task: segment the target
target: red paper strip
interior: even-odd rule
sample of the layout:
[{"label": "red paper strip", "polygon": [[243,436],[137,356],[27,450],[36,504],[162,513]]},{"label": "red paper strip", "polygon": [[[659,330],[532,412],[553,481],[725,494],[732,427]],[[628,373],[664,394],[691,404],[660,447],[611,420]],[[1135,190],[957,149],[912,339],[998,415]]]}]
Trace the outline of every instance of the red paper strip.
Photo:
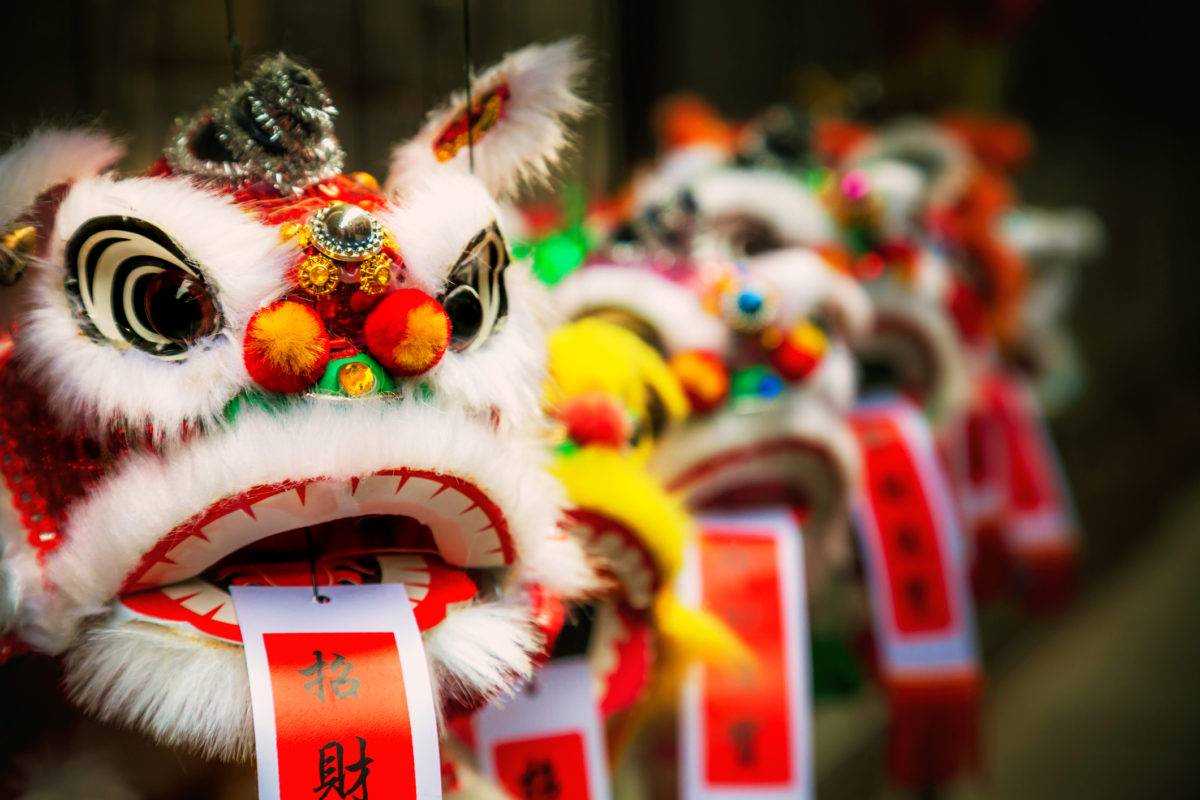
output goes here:
[{"label": "red paper strip", "polygon": [[856,528],[863,553],[880,669],[888,690],[892,716],[888,747],[888,771],[892,779],[902,785],[925,789],[941,786],[978,762],[979,669],[961,533],[949,489],[924,419],[912,404],[898,399],[866,403],[856,409],[851,421],[863,451],[863,485],[855,501]]},{"label": "red paper strip", "polygon": [[377,797],[416,797],[412,742],[403,672],[393,633],[366,633],[267,633],[264,637],[274,703],[281,795],[284,799],[322,797],[367,799],[369,793]]},{"label": "red paper strip", "polygon": [[756,664],[739,669],[700,667],[686,687],[680,733],[684,795],[688,799],[748,797],[775,798],[811,797],[809,675],[800,532],[792,515],[783,510],[701,520],[701,532],[680,584],[688,596],[729,625],[755,654]]},{"label": "red paper strip", "polygon": [[585,658],[563,658],[550,661],[517,696],[503,699],[479,712],[474,721],[475,748],[483,773],[497,782],[517,800],[607,800],[610,792],[604,733],[593,677]]},{"label": "red paper strip", "polygon": [[789,783],[795,768],[790,757],[793,744],[787,705],[779,700],[786,697],[787,683],[779,574],[776,566],[779,556],[774,539],[724,535],[711,529],[700,540],[701,579],[704,587],[704,608],[728,623],[758,657],[756,667],[738,671],[705,669],[704,713],[707,721],[704,747],[708,755],[706,778],[712,786],[768,785]]},{"label": "red paper strip", "polygon": [[496,774],[500,785],[514,797],[523,800],[543,800],[548,797],[557,800],[591,800],[587,779],[588,770],[583,736],[578,731],[563,734],[530,738],[500,743],[494,747],[493,752]]},{"label": "red paper strip", "polygon": [[992,382],[995,416],[1004,434],[1008,458],[1008,503],[1005,513],[1005,541],[1023,577],[1023,597],[1028,610],[1046,613],[1064,604],[1072,596],[1078,549],[1078,526],[1072,503],[1055,448],[1032,390],[1022,379],[1009,375],[997,375]]},{"label": "red paper strip", "polygon": [[404,584],[323,587],[329,603],[315,603],[311,589],[291,587],[231,587],[246,654],[254,713],[260,800],[365,800],[383,798],[402,800],[433,800],[442,796],[438,736],[424,651]]}]

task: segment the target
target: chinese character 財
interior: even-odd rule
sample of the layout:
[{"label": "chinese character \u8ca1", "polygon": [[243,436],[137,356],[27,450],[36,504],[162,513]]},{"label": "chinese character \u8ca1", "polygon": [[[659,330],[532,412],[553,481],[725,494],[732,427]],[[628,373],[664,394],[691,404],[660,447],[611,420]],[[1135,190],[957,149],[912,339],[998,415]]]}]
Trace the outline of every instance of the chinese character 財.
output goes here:
[{"label": "chinese character \u8ca1", "polygon": [[327,682],[335,698],[358,697],[359,679],[347,677],[354,668],[353,664],[345,660],[342,655],[335,653],[332,664],[325,661],[322,651],[313,651],[315,662],[308,667],[297,671],[303,676],[314,679],[304,684],[304,688],[318,698],[321,702],[325,702],[325,674],[328,670],[331,674]]},{"label": "chinese character \u8ca1", "polygon": [[[365,739],[356,736],[359,746],[360,754],[358,760],[348,766],[344,762],[344,752],[342,744],[338,742],[329,742],[321,748],[318,754],[318,770],[320,784],[313,791],[316,796],[315,800],[325,800],[332,793],[336,792],[336,797],[340,800],[368,800],[367,778],[370,772],[368,765],[374,761],[365,755]],[[357,776],[354,782],[347,788],[348,773],[350,777]]]},{"label": "chinese character \u8ca1", "polygon": [[733,745],[735,756],[739,764],[744,767],[749,767],[755,764],[757,760],[757,736],[759,732],[759,725],[753,719],[745,718],[731,724],[728,730],[729,736]]},{"label": "chinese character \u8ca1", "polygon": [[556,800],[560,797],[562,789],[552,762],[543,760],[530,760],[518,779],[523,800]]}]

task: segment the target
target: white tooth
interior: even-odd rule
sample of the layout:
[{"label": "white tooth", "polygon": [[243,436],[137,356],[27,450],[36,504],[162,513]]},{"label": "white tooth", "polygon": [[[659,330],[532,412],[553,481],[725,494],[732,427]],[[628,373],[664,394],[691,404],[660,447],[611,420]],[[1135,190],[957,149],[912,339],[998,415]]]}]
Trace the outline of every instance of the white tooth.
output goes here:
[{"label": "white tooth", "polygon": [[385,569],[381,577],[382,581],[386,583],[403,583],[407,585],[428,585],[430,581],[430,576],[429,571],[396,569],[397,570]]},{"label": "white tooth", "polygon": [[196,579],[186,581],[162,587],[161,591],[168,597],[175,600],[202,592],[207,585],[203,580]]},{"label": "white tooth", "polygon": [[[396,490],[398,480],[397,476],[374,475],[360,479],[353,494],[353,502],[357,504],[360,513],[386,513],[397,498]],[[347,484],[347,493],[350,485]]]},{"label": "white tooth", "polygon": [[213,619],[218,622],[234,625],[238,623],[234,603],[232,602],[227,602],[213,615]]},{"label": "white tooth", "polygon": [[393,478],[398,486],[402,480],[403,483],[393,495],[394,501],[420,504],[424,506],[429,498],[442,487],[441,483],[421,477]]},{"label": "white tooth", "polygon": [[484,511],[480,508],[476,507],[465,513],[460,513],[458,520],[461,529],[470,531],[484,528],[490,525],[490,521]]},{"label": "white tooth", "polygon": [[602,554],[611,559],[617,559],[625,548],[624,541],[622,537],[618,534],[610,532],[600,537],[595,543],[597,550]]},{"label": "white tooth", "polygon": [[630,574],[626,589],[630,602],[634,608],[643,609],[649,606],[652,599],[652,576],[650,572],[644,569],[639,569]]},{"label": "white tooth", "polygon": [[429,505],[445,518],[455,518],[473,504],[472,500],[464,494],[450,486],[442,486],[429,501]]},{"label": "white tooth", "polygon": [[429,590],[428,586],[405,584],[406,590],[410,600],[419,601],[423,600],[427,595]]},{"label": "white tooth", "polygon": [[230,601],[229,596],[214,587],[204,584],[202,589],[193,596],[180,601],[181,605],[194,613],[203,616],[217,609],[222,605]]},{"label": "white tooth", "polygon": [[178,571],[173,565],[163,562],[157,562],[136,582],[140,585],[151,586],[161,586],[172,583],[180,577],[186,577],[173,575]]},{"label": "white tooth", "polygon": [[219,545],[200,536],[193,536],[183,540],[166,553],[166,557],[176,564],[174,571],[187,575],[192,575],[220,559],[220,549]]},{"label": "white tooth", "polygon": [[400,569],[420,569],[427,570],[428,562],[425,556],[419,553],[403,553],[399,554],[390,554],[378,556],[377,559],[383,569],[395,568]]}]

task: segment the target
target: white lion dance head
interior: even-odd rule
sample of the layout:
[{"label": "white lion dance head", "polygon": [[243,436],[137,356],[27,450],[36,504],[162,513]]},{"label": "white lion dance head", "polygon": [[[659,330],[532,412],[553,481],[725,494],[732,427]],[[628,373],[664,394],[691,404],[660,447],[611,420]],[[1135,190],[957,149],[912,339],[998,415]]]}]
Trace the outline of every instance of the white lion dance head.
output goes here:
[{"label": "white lion dance head", "polygon": [[316,74],[281,55],[265,60],[249,81],[222,90],[200,114],[180,122],[164,159],[139,178],[109,172],[121,152],[115,143],[93,131],[39,133],[0,158],[1,313],[12,326],[12,342],[0,358],[0,628],[8,644],[65,656],[67,686],[74,699],[100,717],[135,725],[164,741],[227,758],[246,758],[252,749],[250,699],[230,585],[308,583],[313,569],[321,583],[406,583],[445,709],[470,708],[528,674],[552,635],[558,599],[574,596],[594,580],[582,554],[558,530],[561,491],[542,466],[539,414],[544,355],[524,270],[510,261],[495,202],[552,165],[566,140],[563,123],[584,109],[574,90],[583,66],[570,43],[522,50],[477,79],[470,113],[460,96],[432,115],[419,136],[397,148],[385,187],[363,173],[346,174],[332,122],[336,112]]}]

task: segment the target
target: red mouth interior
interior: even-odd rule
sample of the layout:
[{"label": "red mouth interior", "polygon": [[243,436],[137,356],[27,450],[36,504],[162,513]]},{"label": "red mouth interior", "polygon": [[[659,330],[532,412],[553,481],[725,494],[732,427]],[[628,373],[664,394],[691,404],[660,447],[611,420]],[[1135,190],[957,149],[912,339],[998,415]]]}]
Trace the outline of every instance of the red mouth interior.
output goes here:
[{"label": "red mouth interior", "polygon": [[241,641],[240,631],[222,610],[231,586],[300,586],[359,585],[387,582],[402,578],[408,587],[419,629],[426,630],[443,621],[450,605],[468,602],[479,593],[473,570],[447,565],[440,557],[429,527],[404,516],[373,515],[332,521],[278,533],[252,543],[219,560],[196,577],[181,584],[132,592],[121,597],[122,605],[139,615],[160,621],[184,623],[200,633],[231,641]]}]

